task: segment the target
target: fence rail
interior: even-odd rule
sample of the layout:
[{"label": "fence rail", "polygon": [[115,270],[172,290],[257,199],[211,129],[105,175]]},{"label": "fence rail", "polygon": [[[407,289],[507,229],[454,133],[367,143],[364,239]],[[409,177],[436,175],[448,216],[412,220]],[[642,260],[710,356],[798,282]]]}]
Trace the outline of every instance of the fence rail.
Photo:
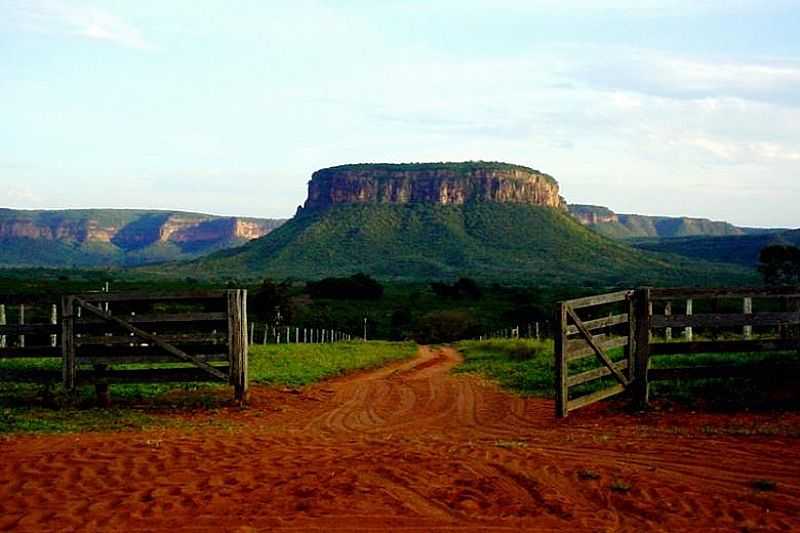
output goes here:
[{"label": "fence rail", "polygon": [[[640,289],[587,297],[563,302],[558,305],[555,360],[556,370],[556,416],[565,417],[571,411],[628,391],[640,406],[649,403],[650,382],[662,380],[770,376],[800,374],[800,366],[782,363],[770,366],[750,364],[731,366],[691,366],[650,369],[652,356],[721,353],[750,353],[800,350],[800,288],[789,288]],[[577,373],[571,373],[569,365],[573,361],[585,366]],[[608,352],[624,348],[623,356],[613,359]],[[616,380],[610,385],[595,383],[610,376]],[[675,328],[682,328],[682,339],[674,339]],[[596,360],[595,368],[585,368],[588,360]],[[708,340],[694,339],[701,331]],[[593,384],[594,390],[575,390]]]}]

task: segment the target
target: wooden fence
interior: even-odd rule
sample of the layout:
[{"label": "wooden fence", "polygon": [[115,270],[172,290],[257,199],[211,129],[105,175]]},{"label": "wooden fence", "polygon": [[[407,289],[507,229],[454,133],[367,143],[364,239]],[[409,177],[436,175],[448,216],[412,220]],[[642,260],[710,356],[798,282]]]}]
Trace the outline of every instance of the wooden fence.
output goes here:
[{"label": "wooden fence", "polygon": [[108,385],[116,383],[183,382],[205,381],[230,383],[234,388],[236,400],[246,401],[248,388],[247,355],[247,314],[245,289],[182,294],[90,293],[59,296],[0,296],[0,359],[19,358],[60,359],[60,372],[41,364],[4,366],[0,368],[0,381],[47,383],[61,382],[68,392],[83,384],[94,384],[101,400],[107,401]]},{"label": "wooden fence", "polygon": [[[555,341],[556,415],[565,418],[569,412],[630,390],[635,403],[644,406],[649,402],[650,382],[662,380],[773,376],[790,372],[800,374],[800,367],[783,364],[771,365],[755,364],[688,366],[651,369],[651,357],[665,355],[682,355],[688,357],[698,354],[776,352],[800,350],[800,288],[718,289],[658,289],[644,288],[566,301],[558,304]],[[612,384],[597,382],[610,376],[614,379]],[[571,371],[571,365],[581,367],[577,373]]]}]

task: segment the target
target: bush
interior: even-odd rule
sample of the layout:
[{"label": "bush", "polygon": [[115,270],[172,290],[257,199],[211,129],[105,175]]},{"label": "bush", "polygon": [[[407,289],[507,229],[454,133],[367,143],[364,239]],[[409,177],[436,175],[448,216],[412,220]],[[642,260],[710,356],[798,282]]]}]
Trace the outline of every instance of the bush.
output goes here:
[{"label": "bush", "polygon": [[431,344],[451,342],[477,336],[480,331],[480,326],[476,319],[467,311],[449,310],[447,311],[436,311],[426,314],[418,320],[415,326],[414,337],[417,342]]},{"label": "bush", "polygon": [[370,300],[377,300],[383,298],[384,288],[380,283],[371,277],[364,274],[360,273],[347,278],[343,278],[329,277],[316,282],[308,282],[306,285],[306,292],[314,298],[341,299]]}]

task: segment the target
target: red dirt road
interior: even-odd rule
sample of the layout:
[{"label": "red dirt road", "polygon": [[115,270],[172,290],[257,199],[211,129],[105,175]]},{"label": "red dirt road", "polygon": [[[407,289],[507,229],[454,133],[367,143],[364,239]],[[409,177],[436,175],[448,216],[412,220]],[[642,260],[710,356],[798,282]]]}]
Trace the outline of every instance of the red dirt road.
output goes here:
[{"label": "red dirt road", "polygon": [[[255,388],[251,409],[229,409],[215,417],[231,424],[145,432],[15,437],[0,441],[0,530],[132,530],[249,531],[258,530],[551,531],[685,531],[800,530],[800,439],[784,429],[800,427],[799,415],[651,415],[639,417],[610,413],[601,405],[561,421],[554,420],[552,401],[516,398],[477,378],[449,373],[460,357],[451,349],[423,349],[417,359],[326,383],[299,394]],[[775,491],[755,491],[749,483],[763,478],[777,483]],[[753,436],[752,429],[776,428],[775,435]],[[731,435],[715,430],[726,427],[749,434]]]}]

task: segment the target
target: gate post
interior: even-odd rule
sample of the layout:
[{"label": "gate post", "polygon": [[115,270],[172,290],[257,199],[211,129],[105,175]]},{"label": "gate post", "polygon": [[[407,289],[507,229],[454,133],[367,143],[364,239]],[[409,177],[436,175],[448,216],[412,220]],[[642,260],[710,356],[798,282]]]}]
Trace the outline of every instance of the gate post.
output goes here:
[{"label": "gate post", "polygon": [[248,396],[248,363],[247,359],[248,347],[247,311],[246,306],[247,290],[228,290],[227,296],[228,331],[229,345],[229,381],[234,386],[235,394],[235,400],[241,403],[246,403]]},{"label": "gate post", "polygon": [[568,372],[567,357],[567,312],[565,303],[559,303],[555,315],[555,322],[557,325],[554,335],[555,343],[555,369],[556,417],[563,418],[567,416],[568,412],[568,397],[567,376]]},{"label": "gate post", "polygon": [[649,382],[648,373],[650,362],[651,307],[650,288],[642,288],[635,291],[633,308],[635,317],[634,328],[635,345],[634,400],[638,408],[646,408],[649,403]]},{"label": "gate post", "polygon": [[61,300],[62,338],[62,368],[63,386],[68,391],[74,391],[76,384],[76,368],[74,327],[75,323],[74,308],[74,301],[72,296],[62,296]]}]

